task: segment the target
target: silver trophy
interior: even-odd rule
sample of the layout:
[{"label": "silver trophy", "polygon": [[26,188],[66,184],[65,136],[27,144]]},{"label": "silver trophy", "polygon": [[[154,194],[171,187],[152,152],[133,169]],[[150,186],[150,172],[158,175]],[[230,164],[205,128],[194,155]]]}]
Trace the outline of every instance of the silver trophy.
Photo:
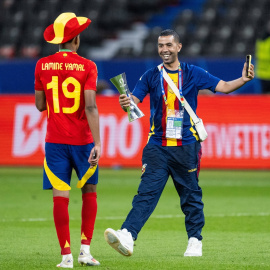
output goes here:
[{"label": "silver trophy", "polygon": [[130,97],[131,102],[130,103],[130,107],[128,108],[127,109],[128,114],[129,122],[131,122],[144,116],[144,115],[142,112],[135,103],[132,97],[127,84],[126,75],[127,74],[123,73],[121,74],[116,76],[110,79],[110,80],[114,85],[116,87],[120,94],[125,94],[129,97]]}]

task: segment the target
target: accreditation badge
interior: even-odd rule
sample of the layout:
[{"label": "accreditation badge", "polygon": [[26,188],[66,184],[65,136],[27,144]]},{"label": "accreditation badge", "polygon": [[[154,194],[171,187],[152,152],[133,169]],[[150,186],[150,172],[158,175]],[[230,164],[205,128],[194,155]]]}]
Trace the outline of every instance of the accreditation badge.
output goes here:
[{"label": "accreditation badge", "polygon": [[184,108],[180,110],[175,110],[167,109],[167,114],[166,133],[166,138],[182,139],[183,127]]}]

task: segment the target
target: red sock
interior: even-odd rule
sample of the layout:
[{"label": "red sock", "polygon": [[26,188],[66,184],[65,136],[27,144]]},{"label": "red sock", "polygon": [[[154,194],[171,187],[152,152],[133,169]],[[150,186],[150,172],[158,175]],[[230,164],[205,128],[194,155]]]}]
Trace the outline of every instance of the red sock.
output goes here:
[{"label": "red sock", "polygon": [[58,238],[61,249],[61,254],[63,255],[70,254],[71,252],[70,245],[70,241],[69,220],[69,215],[68,210],[69,198],[61,197],[53,197],[54,206],[53,211],[54,221]]},{"label": "red sock", "polygon": [[88,193],[82,194],[82,199],[83,203],[82,204],[82,210],[81,217],[82,215],[81,235],[81,244],[86,245],[90,245],[94,229],[94,227],[97,211],[97,193],[95,192],[90,192],[92,193]]}]

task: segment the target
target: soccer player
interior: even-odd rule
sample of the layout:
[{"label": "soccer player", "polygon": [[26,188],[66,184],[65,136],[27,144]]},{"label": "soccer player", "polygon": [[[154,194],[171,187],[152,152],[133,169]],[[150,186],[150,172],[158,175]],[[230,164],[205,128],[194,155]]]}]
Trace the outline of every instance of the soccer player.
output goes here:
[{"label": "soccer player", "polygon": [[[246,73],[246,62],[243,68],[241,77],[235,80],[226,82],[210,74],[199,67],[179,61],[178,54],[182,47],[179,36],[175,31],[169,29],[161,32],[158,41],[158,52],[163,62],[161,69],[155,67],[145,72],[136,85],[132,94],[135,104],[140,103],[149,92],[150,96],[150,130],[148,138],[148,142],[143,151],[142,162],[142,175],[137,195],[133,198],[132,207],[120,230],[116,231],[110,228],[105,231],[105,240],[122,255],[129,256],[133,254],[133,245],[145,223],[155,208],[170,175],[180,198],[180,205],[185,217],[185,224],[188,237],[188,246],[183,256],[202,256],[202,237],[201,232],[204,225],[204,218],[202,196],[202,191],[198,183],[199,179],[200,161],[202,153],[198,135],[191,117],[185,109],[182,97],[180,102],[163,77],[164,69],[168,73],[174,84],[178,87],[180,96],[184,97],[195,112],[197,107],[197,96],[200,89],[209,89],[213,92],[229,93],[234,91],[249,81],[254,78],[254,66],[250,65],[248,77]],[[130,98],[123,94],[119,97],[119,102],[124,111],[130,106]]]},{"label": "soccer player", "polygon": [[70,246],[69,215],[68,210],[70,185],[72,169],[74,168],[79,180],[77,187],[82,190],[81,231],[81,247],[78,262],[83,265],[95,266],[101,264],[90,254],[90,245],[93,233],[97,210],[97,201],[96,186],[98,182],[98,166],[101,150],[99,127],[99,116],[96,101],[97,68],[95,63],[80,56],[76,53],[80,44],[80,33],[87,28],[91,21],[84,17],[78,17],[73,13],[63,13],[56,18],[52,25],[48,26],[44,32],[44,37],[47,42],[59,45],[59,52],[39,60],[36,65],[35,74],[35,100],[36,106],[39,111],[47,110],[47,130],[45,142],[45,153],[43,179],[43,190],[52,189],[53,197],[53,216],[62,256],[62,261],[56,267],[73,268],[73,258]]}]

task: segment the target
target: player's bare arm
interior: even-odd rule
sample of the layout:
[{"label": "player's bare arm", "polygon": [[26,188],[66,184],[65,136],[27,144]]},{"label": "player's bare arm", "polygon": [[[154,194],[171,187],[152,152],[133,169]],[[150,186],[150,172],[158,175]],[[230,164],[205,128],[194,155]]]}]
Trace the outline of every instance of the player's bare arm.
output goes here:
[{"label": "player's bare arm", "polygon": [[248,76],[246,74],[246,64],[245,62],[242,72],[242,77],[238,78],[238,79],[226,82],[222,80],[219,82],[215,90],[222,93],[228,94],[236,90],[242,86],[249,81],[251,81],[254,77],[254,66],[255,65],[251,64],[249,69]]},{"label": "player's bare arm", "polygon": [[47,109],[46,106],[46,97],[44,91],[35,91],[35,104],[37,109],[41,112]]},{"label": "player's bare arm", "polygon": [[99,122],[99,115],[96,103],[96,91],[92,90],[86,90],[84,91],[85,99],[85,112],[87,117],[88,123],[92,133],[95,145],[90,154],[88,161],[91,165],[90,167],[97,165],[100,158],[101,152],[101,143],[100,139]]},{"label": "player's bare arm", "polygon": [[[119,103],[122,109],[126,112],[128,107],[130,106],[130,98],[128,97],[126,96],[128,95],[122,94],[119,97]],[[136,105],[141,102],[140,101],[137,97],[136,97],[132,95],[132,97]]]}]

